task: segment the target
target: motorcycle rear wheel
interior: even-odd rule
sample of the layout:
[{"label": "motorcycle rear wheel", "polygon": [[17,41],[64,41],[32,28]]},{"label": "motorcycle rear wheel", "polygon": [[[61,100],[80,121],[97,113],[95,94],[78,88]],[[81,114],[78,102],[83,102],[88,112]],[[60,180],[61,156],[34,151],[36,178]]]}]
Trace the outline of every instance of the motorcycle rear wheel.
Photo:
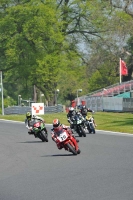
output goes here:
[{"label": "motorcycle rear wheel", "polygon": [[72,147],[70,143],[67,143],[66,145],[70,151],[71,152],[75,155],[77,155],[77,151]]}]

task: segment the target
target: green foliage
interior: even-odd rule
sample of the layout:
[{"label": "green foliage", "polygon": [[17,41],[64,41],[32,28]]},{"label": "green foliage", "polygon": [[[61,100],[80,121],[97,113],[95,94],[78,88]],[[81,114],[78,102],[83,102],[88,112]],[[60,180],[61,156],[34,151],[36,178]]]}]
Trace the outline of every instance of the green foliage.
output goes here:
[{"label": "green foliage", "polygon": [[[5,71],[6,81],[14,82],[15,81],[18,85],[20,81],[24,83],[23,87],[27,88],[27,85],[33,85],[40,86],[40,84],[44,83],[45,78],[51,83],[47,90],[47,95],[50,96],[51,88],[57,80],[50,78],[56,76],[58,69],[60,46],[63,40],[63,37],[60,31],[60,23],[58,20],[58,14],[55,9],[54,4],[46,3],[47,4],[39,3],[30,1],[29,3],[21,4],[14,6],[9,6],[6,10],[5,14],[2,19],[0,23],[0,40],[1,44],[0,49],[3,53],[1,60]],[[20,89],[22,90],[22,86]],[[10,69],[10,71],[7,70]]]},{"label": "green foliage", "polygon": [[[113,1],[100,0],[88,1],[75,0],[59,1],[55,1],[49,0],[45,1],[35,0],[0,0],[0,53],[0,62],[2,67],[3,75],[4,88],[6,92],[4,92],[4,98],[11,97],[17,102],[18,94],[22,95],[24,99],[34,98],[33,86],[35,85],[37,89],[38,102],[40,90],[44,95],[44,100],[46,100],[53,103],[55,89],[60,88],[59,101],[67,104],[76,97],[76,91],[79,87],[83,89],[82,95],[103,87],[113,84],[119,81],[119,74],[118,70],[119,66],[119,57],[121,57],[120,49],[126,42],[126,40],[133,31],[132,24],[132,16],[121,9],[113,7]],[[130,57],[129,62],[130,75],[126,78],[131,79],[132,69],[132,62]],[[132,53],[132,42],[128,41],[129,48]]]},{"label": "green foliage", "polygon": [[12,106],[17,105],[17,102],[13,100],[10,96],[6,96],[8,97],[4,99],[4,108]]},{"label": "green foliage", "polygon": [[63,65],[59,72],[60,72],[58,76],[58,84],[57,86],[60,90],[60,96],[62,99],[64,103],[65,101],[65,99],[69,99],[71,101],[76,98],[76,93],[77,89],[82,88],[84,93],[86,92],[85,90],[87,87],[87,76],[86,78],[85,73],[86,67],[82,64],[81,60],[76,52],[72,51],[70,51],[65,54],[62,55],[62,61]]},{"label": "green foliage", "polygon": [[119,77],[116,76],[118,69],[119,71],[119,67],[117,65],[117,72],[115,67],[115,65],[114,67],[111,63],[107,62],[101,66],[100,65],[100,69],[95,72],[89,80],[89,91],[92,92],[92,91],[100,89],[106,87],[110,85],[112,85],[119,81]]}]

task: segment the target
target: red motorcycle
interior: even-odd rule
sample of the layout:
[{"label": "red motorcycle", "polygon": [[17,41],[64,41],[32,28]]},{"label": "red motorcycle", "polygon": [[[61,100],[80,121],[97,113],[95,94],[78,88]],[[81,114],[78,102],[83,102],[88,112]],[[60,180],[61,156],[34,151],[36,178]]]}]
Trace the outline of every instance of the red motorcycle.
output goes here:
[{"label": "red motorcycle", "polygon": [[80,150],[78,146],[78,144],[76,140],[72,135],[68,134],[67,130],[63,129],[62,129],[55,134],[57,134],[57,138],[56,143],[58,144],[63,148],[68,151],[73,153],[75,155],[80,154],[81,151]]}]

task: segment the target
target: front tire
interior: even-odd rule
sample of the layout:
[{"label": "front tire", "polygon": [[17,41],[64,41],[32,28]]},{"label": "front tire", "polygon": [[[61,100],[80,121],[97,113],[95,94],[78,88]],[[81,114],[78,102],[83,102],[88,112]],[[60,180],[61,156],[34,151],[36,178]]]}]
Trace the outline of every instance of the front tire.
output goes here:
[{"label": "front tire", "polygon": [[81,150],[79,148],[77,151],[77,154],[80,154],[81,152]]},{"label": "front tire", "polygon": [[48,134],[43,130],[40,132],[42,133],[42,137],[44,141],[48,142]]},{"label": "front tire", "polygon": [[75,155],[77,155],[77,151],[72,147],[70,143],[67,143],[66,145],[67,147],[70,151],[71,152]]},{"label": "front tire", "polygon": [[48,140],[46,132],[43,130],[42,131],[38,133],[37,137],[43,141],[41,142],[46,142],[44,141],[48,142]]},{"label": "front tire", "polygon": [[42,137],[41,133],[38,133],[36,137],[37,137],[41,140],[42,140],[43,143],[44,141]]},{"label": "front tire", "polygon": [[86,133],[83,127],[81,127],[82,133],[83,136],[86,137]]},{"label": "front tire", "polygon": [[77,130],[77,132],[80,138],[81,136],[82,138],[82,131],[80,127],[78,125]]},{"label": "front tire", "polygon": [[90,124],[90,128],[92,133],[95,134],[95,129],[93,124]]}]

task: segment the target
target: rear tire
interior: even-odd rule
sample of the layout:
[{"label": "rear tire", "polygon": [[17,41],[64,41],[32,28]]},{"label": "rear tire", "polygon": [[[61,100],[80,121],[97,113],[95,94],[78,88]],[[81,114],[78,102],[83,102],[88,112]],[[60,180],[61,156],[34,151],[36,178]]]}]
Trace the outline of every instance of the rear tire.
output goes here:
[{"label": "rear tire", "polygon": [[70,151],[71,152],[75,155],[77,155],[77,151],[72,147],[70,143],[67,143],[66,145],[67,147]]}]

